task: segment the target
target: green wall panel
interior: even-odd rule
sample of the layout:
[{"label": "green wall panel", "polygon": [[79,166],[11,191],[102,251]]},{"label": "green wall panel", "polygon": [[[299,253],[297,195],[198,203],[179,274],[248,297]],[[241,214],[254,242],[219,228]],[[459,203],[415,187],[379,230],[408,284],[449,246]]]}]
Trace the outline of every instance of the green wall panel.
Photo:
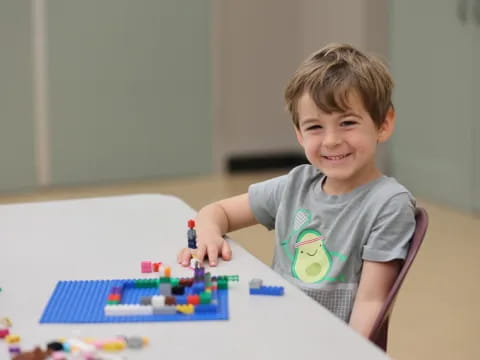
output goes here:
[{"label": "green wall panel", "polygon": [[209,0],[178,1],[174,0],[49,0],[47,4],[50,116],[52,149],[52,176],[54,184],[86,183],[204,173],[211,171],[211,139],[210,18]]},{"label": "green wall panel", "polygon": [[473,34],[471,24],[462,25],[457,15],[456,1],[447,0],[390,0],[390,39],[392,68],[396,86],[394,93],[394,102],[397,112],[397,120],[395,132],[391,140],[391,165],[394,175],[418,197],[439,203],[443,203],[467,210],[473,209],[474,172],[474,154],[473,123],[475,118],[472,94],[473,86]]},{"label": "green wall panel", "polygon": [[32,78],[31,2],[30,0],[1,0],[0,5],[0,47],[1,51],[0,66],[0,191],[18,190],[24,188],[35,186],[34,146]]}]

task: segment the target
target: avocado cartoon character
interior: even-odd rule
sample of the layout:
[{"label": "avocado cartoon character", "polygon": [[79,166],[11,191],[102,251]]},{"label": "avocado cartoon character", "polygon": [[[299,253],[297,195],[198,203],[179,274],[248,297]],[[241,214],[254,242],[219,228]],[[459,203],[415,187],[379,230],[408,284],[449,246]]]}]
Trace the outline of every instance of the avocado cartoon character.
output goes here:
[{"label": "avocado cartoon character", "polygon": [[308,229],[301,232],[298,237],[295,246],[295,252],[292,264],[292,274],[297,278],[307,283],[315,283],[326,279],[330,271],[332,264],[332,256],[324,244],[324,238],[317,230]]}]

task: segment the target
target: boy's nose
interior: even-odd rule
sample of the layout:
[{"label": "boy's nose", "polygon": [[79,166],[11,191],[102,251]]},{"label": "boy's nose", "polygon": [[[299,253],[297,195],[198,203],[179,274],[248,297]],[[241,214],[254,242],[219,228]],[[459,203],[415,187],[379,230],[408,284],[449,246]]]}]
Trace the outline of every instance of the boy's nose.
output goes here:
[{"label": "boy's nose", "polygon": [[323,142],[326,147],[334,147],[340,144],[341,144],[342,139],[336,131],[330,131],[326,133],[324,138],[324,142]]}]

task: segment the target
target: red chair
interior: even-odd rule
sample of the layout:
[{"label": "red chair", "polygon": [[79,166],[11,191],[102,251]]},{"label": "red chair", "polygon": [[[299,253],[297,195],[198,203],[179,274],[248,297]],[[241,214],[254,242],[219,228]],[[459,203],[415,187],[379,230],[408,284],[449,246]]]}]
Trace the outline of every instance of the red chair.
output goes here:
[{"label": "red chair", "polygon": [[369,338],[372,342],[385,351],[387,348],[387,341],[389,318],[397,295],[406,275],[416,256],[423,241],[428,225],[428,215],[424,208],[418,207],[417,206],[415,215],[416,225],[414,233],[411,241],[409,250],[398,275],[391,289],[385,302],[378,315]]}]

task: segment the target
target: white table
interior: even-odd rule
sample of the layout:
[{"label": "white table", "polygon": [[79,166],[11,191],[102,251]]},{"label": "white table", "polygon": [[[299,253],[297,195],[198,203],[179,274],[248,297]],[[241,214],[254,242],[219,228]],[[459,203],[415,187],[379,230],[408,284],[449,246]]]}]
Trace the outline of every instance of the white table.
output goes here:
[{"label": "white table", "polygon": [[[131,359],[217,359],[386,359],[386,355],[360,336],[318,304],[286,281],[234,242],[232,246],[234,259],[210,270],[214,274],[239,274],[240,282],[231,284],[229,292],[229,321],[217,321],[89,324],[39,324],[38,321],[58,280],[73,280],[141,278],[140,265],[141,260],[161,261],[172,266],[172,276],[191,276],[192,272],[176,264],[176,254],[179,248],[186,245],[187,220],[195,215],[195,211],[178,198],[160,195],[126,196],[8,205],[0,206],[0,287],[4,288],[0,295],[0,317],[8,315],[14,323],[12,331],[22,336],[22,349],[30,349],[37,344],[45,345],[48,341],[61,337],[91,337],[106,338],[121,334],[148,336],[151,345],[141,350],[128,350],[121,353]],[[266,285],[282,285],[286,288],[284,297],[250,296],[248,292],[248,281],[255,277],[261,277]],[[6,358],[7,346],[0,340],[0,359]]]}]

